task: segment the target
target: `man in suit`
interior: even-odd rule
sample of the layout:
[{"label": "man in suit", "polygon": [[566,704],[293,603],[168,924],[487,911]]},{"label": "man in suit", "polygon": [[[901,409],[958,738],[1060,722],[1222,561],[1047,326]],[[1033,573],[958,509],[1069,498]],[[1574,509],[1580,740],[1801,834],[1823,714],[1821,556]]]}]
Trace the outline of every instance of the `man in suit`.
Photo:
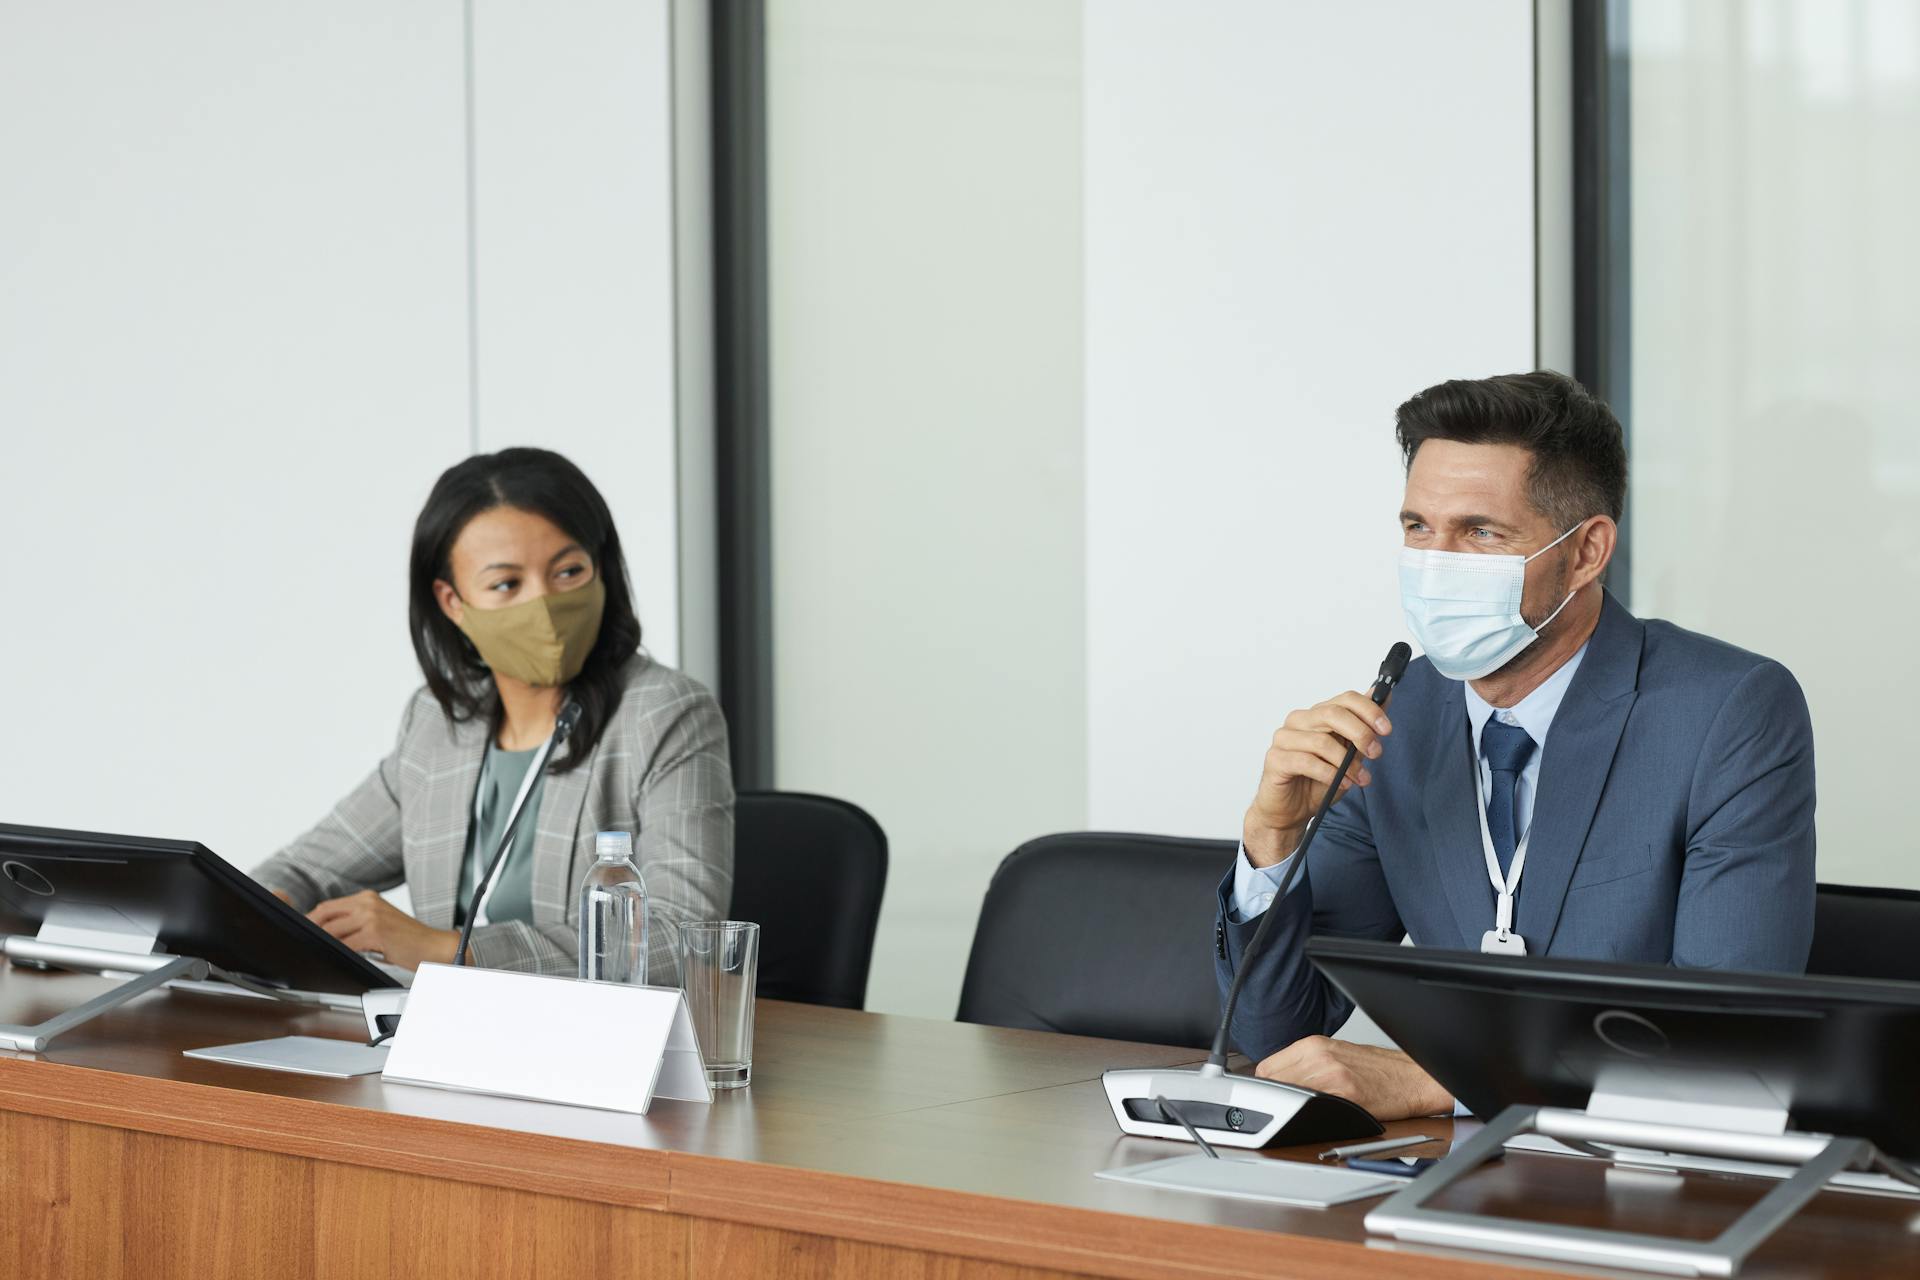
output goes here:
[{"label": "man in suit", "polygon": [[[1638,620],[1604,589],[1628,481],[1622,429],[1608,408],[1567,376],[1540,372],[1438,384],[1400,406],[1395,423],[1406,466],[1400,587],[1409,625],[1425,656],[1412,662],[1386,710],[1353,691],[1291,713],[1271,741],[1234,870],[1223,880],[1214,939],[1217,978],[1224,993],[1264,912],[1279,912],[1242,988],[1232,1033],[1262,1075],[1346,1096],[1384,1119],[1447,1112],[1454,1100],[1413,1061],[1397,1051],[1328,1039],[1353,1008],[1305,959],[1302,944],[1316,932],[1460,949],[1730,969],[1802,971],[1809,951],[1814,907],[1814,759],[1810,720],[1800,687],[1781,664],[1663,622]],[[1351,742],[1359,751],[1295,884],[1279,897],[1306,824]]]}]

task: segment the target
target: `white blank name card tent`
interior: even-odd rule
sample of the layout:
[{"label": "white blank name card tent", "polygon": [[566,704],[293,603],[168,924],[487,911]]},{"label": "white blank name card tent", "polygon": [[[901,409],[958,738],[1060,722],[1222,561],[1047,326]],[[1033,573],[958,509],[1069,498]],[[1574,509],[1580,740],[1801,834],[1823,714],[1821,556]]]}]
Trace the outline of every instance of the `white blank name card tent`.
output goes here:
[{"label": "white blank name card tent", "polygon": [[427,963],[418,970],[382,1076],[386,1081],[644,1114],[655,1096],[710,1103],[712,1095],[683,994],[679,989],[598,982]]}]

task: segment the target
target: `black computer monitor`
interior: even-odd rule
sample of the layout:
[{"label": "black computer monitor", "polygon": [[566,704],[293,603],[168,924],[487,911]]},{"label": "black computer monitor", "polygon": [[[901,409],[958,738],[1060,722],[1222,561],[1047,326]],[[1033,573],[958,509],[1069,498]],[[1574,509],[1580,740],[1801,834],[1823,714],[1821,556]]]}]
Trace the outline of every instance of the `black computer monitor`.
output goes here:
[{"label": "black computer monitor", "polygon": [[1920,1159],[1920,1092],[1913,1083],[1920,1060],[1920,984],[1864,979],[1719,971],[1449,951],[1318,936],[1306,946],[1311,962],[1373,1018],[1387,1035],[1479,1117],[1489,1117],[1514,1104],[1583,1109],[1595,1091],[1636,1092],[1639,1087],[1722,1106],[1784,1109],[1796,1130],[1870,1139],[1889,1155]]},{"label": "black computer monitor", "polygon": [[379,968],[325,932],[246,875],[197,843],[0,824],[0,932],[33,936],[51,919],[75,940],[119,934],[157,938],[168,954],[193,957],[260,984],[298,991],[354,995],[399,984]]}]

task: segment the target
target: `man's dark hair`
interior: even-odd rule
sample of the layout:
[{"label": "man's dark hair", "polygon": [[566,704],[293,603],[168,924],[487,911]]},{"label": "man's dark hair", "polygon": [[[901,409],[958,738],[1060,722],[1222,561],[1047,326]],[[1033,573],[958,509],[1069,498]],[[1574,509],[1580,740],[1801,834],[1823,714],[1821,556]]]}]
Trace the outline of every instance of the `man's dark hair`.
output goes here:
[{"label": "man's dark hair", "polygon": [[1560,530],[1601,513],[1620,521],[1627,491],[1627,461],[1622,428],[1609,407],[1573,378],[1546,370],[1473,380],[1450,380],[1419,392],[1396,410],[1396,435],[1408,468],[1422,443],[1436,438],[1469,444],[1511,444],[1531,452],[1528,486],[1530,503]]}]

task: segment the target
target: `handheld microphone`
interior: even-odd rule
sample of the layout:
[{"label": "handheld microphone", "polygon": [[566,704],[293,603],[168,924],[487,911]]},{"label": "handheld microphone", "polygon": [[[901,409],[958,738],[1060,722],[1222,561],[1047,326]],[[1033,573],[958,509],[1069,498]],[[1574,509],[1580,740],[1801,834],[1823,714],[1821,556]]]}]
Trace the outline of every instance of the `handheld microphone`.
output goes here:
[{"label": "handheld microphone", "polygon": [[[1276,913],[1269,907],[1243,953],[1242,961],[1230,986],[1207,1065],[1224,1071],[1227,1062],[1231,1020],[1249,967],[1248,961],[1261,950]],[[1319,805],[1309,821],[1293,854],[1287,877],[1272,901],[1277,905],[1298,881],[1306,865],[1306,854],[1326,815],[1338,797],[1340,782],[1345,778],[1357,752],[1357,746],[1350,743]],[[1392,647],[1380,667],[1368,697],[1377,706],[1383,706],[1392,690],[1401,679],[1411,658],[1411,648],[1400,641]]]},{"label": "handheld microphone", "polygon": [[527,778],[515,799],[493,857],[477,883],[465,916],[453,963],[460,966],[466,963],[471,932],[496,875],[512,843],[518,822],[533,785],[541,776],[554,750],[565,742],[580,718],[582,711],[579,702],[569,699],[558,714],[553,732],[530,765]]},{"label": "handheld microphone", "polygon": [[[1185,1139],[1192,1130],[1206,1129],[1215,1143],[1247,1148],[1378,1135],[1385,1130],[1367,1111],[1344,1099],[1303,1087],[1226,1073],[1232,1018],[1252,960],[1263,949],[1282,901],[1304,872],[1308,850],[1339,793],[1340,784],[1358,751],[1350,743],[1332,780],[1304,830],[1285,879],[1244,950],[1227,994],[1209,1057],[1198,1071],[1143,1069],[1107,1071],[1102,1078],[1118,1125],[1129,1134]],[[1410,646],[1401,641],[1389,649],[1368,695],[1376,705],[1384,705],[1412,658]],[[1179,1126],[1166,1122],[1171,1110],[1161,1098],[1180,1103]]]}]

